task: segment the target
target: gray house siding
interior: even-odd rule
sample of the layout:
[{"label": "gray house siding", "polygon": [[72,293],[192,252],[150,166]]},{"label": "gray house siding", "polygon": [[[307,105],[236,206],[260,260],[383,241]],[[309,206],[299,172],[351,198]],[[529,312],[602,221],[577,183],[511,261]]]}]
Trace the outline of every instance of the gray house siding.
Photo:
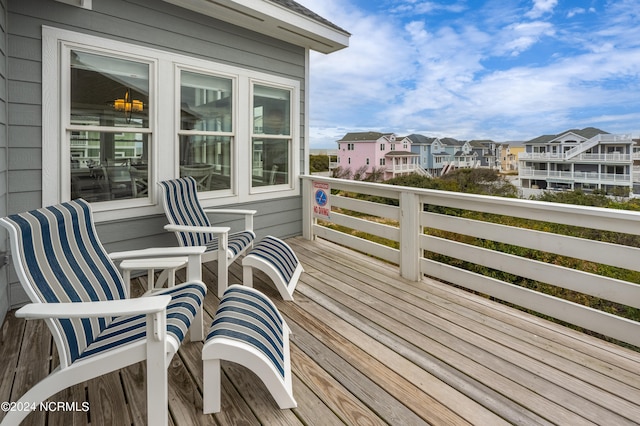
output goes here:
[{"label": "gray house siding", "polygon": [[[1,182],[8,181],[8,194],[0,193],[0,199],[8,198],[8,214],[42,207],[42,25],[79,32],[218,62],[300,81],[300,121],[304,127],[305,98],[304,87],[306,52],[304,48],[275,39],[156,0],[101,0],[93,2],[93,10],[87,10],[50,0],[0,0],[8,5],[8,30],[7,89],[9,94],[8,117],[8,152],[9,172],[0,170]],[[99,223],[97,229],[108,251],[154,246],[176,245],[176,238],[161,228],[166,222],[163,215]],[[268,235],[287,237],[301,234],[301,197],[297,196],[232,206],[259,210],[254,222],[257,237]],[[24,302],[24,296],[18,293],[10,297],[11,305],[15,306]],[[241,221],[228,222],[224,219],[217,224],[234,228],[241,226]],[[300,170],[304,170],[306,154],[301,141]],[[14,277],[12,288],[19,289]],[[0,294],[0,304],[7,299]],[[299,135],[306,134],[302,128]],[[3,96],[0,105],[5,105]]]},{"label": "gray house siding", "polygon": [[[7,37],[6,33],[7,25],[7,19],[6,0],[0,0],[0,216],[6,215],[7,211],[7,191],[8,143],[7,114],[7,100],[9,96],[7,86]],[[2,323],[9,308],[9,283],[8,275],[10,269],[4,266],[0,262],[0,324]],[[8,243],[7,236],[5,231],[0,231],[0,253],[6,253],[8,249]]]}]

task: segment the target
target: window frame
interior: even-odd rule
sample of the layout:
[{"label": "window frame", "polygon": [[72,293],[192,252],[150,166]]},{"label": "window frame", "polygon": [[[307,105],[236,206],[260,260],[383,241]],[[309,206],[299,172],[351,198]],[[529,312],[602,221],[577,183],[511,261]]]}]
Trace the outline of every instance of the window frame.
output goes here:
[{"label": "window frame", "polygon": [[[71,167],[69,161],[65,161],[65,152],[70,155],[71,147],[70,137],[73,132],[124,133],[139,133],[149,135],[147,142],[148,159],[154,158],[155,148],[155,107],[157,103],[154,98],[156,94],[157,70],[158,63],[155,59],[137,54],[129,54],[122,52],[112,52],[106,55],[103,49],[95,49],[69,42],[65,44],[65,49],[69,54],[64,54],[60,56],[61,70],[66,70],[70,72],[60,77],[60,109],[59,113],[60,131],[60,140],[64,146],[60,148],[59,175],[60,182],[59,191],[61,201],[71,200]],[[77,51],[145,64],[149,67],[149,78],[148,127],[87,125],[71,124],[71,98],[61,94],[70,94],[71,84],[71,78],[70,71],[71,67],[70,52]],[[145,197],[108,201],[92,202],[92,206],[98,206],[108,202],[116,202],[124,208],[131,208],[149,205],[151,197]],[[151,181],[151,174],[155,166],[150,162],[148,180]],[[43,178],[46,164],[45,159],[51,157],[43,156]],[[45,182],[43,182],[43,196],[45,191]],[[65,186],[66,181],[69,185]],[[43,204],[48,205],[53,203]]]},{"label": "window frame", "polygon": [[[288,140],[287,146],[287,150],[290,166],[288,172],[288,179],[287,183],[271,185],[253,186],[253,163],[251,162],[247,170],[247,177],[249,184],[249,193],[254,194],[270,193],[281,190],[287,190],[291,188],[296,177],[291,163],[295,149],[293,136],[294,132],[293,121],[293,103],[294,93],[293,89],[289,86],[280,85],[254,78],[249,80],[250,88],[250,112],[251,124],[249,127],[249,154],[253,160],[253,139],[274,140]],[[290,97],[289,126],[289,134],[278,134],[254,133],[253,116],[255,97],[255,86],[264,86],[275,89],[289,91]]]},{"label": "window frame", "polygon": [[[205,207],[252,202],[300,195],[301,152],[305,147],[301,140],[301,81],[273,74],[225,64],[208,59],[188,56],[154,48],[52,27],[42,26],[43,101],[42,106],[42,204],[49,205],[69,200],[71,195],[69,154],[70,145],[67,113],[70,107],[70,67],[69,52],[73,49],[138,61],[151,63],[149,90],[149,188],[157,189],[157,182],[179,176],[179,135],[180,69],[234,79],[233,109],[233,140],[231,152],[231,163],[234,169],[231,174],[231,190],[211,191],[198,194]],[[251,187],[251,155],[252,86],[257,84],[290,89],[290,135],[289,154],[290,180],[288,184],[256,188]],[[163,213],[157,190],[149,190],[149,197],[92,203],[97,222],[103,221],[144,216]]]},{"label": "window frame", "polygon": [[[199,193],[199,196],[204,199],[220,198],[230,196],[234,196],[238,194],[238,169],[241,166],[235,162],[238,161],[236,146],[238,142],[238,101],[236,98],[238,94],[238,80],[237,75],[230,73],[213,71],[208,68],[198,67],[182,64],[184,63],[174,63],[174,78],[175,84],[174,93],[175,97],[174,118],[174,125],[176,137],[175,142],[175,150],[174,154],[176,159],[174,173],[176,177],[180,175],[180,136],[185,135],[200,135],[230,137],[231,139],[230,161],[232,168],[230,175],[230,188],[224,190]],[[231,132],[219,131],[190,131],[181,129],[181,119],[180,115],[181,103],[181,89],[182,81],[181,76],[183,71],[215,77],[230,79],[233,97],[231,110],[232,118],[232,128]]]}]

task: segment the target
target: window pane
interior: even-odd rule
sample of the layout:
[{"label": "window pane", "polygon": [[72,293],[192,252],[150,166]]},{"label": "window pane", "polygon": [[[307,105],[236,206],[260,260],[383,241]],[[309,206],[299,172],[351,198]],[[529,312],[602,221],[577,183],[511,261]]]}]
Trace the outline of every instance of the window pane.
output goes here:
[{"label": "window pane", "polygon": [[149,127],[149,64],[142,63],[77,51],[71,51],[71,100],[70,123],[76,125],[113,126],[128,127]]},{"label": "window pane", "polygon": [[182,135],[180,138],[180,176],[193,176],[197,182],[199,191],[207,191],[231,189],[231,181],[230,177],[232,165],[231,164],[231,137],[226,137],[191,135]]},{"label": "window pane", "polygon": [[253,114],[253,134],[283,135],[290,135],[290,104],[291,94],[289,90],[273,88],[265,86],[254,85]]},{"label": "window pane", "polygon": [[256,187],[272,185],[289,184],[289,139],[267,139],[253,138],[252,143],[252,187]]},{"label": "window pane", "polygon": [[232,132],[232,80],[230,79],[182,71],[181,76],[181,130],[188,130]]},{"label": "window pane", "polygon": [[71,195],[72,199],[81,197],[91,202],[146,197],[148,196],[147,134],[137,133],[117,133],[75,131],[71,133]]}]

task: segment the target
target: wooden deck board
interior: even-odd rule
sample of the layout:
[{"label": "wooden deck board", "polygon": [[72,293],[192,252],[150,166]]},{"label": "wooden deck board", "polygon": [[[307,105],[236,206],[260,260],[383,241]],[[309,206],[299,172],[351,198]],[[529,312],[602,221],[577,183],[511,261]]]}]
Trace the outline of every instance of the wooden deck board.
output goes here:
[{"label": "wooden deck board", "polygon": [[[292,302],[283,302],[266,276],[256,272],[253,284],[274,300],[292,328],[291,345],[294,394],[299,406],[291,410],[280,410],[255,374],[231,362],[223,362],[221,413],[202,415],[202,342],[185,342],[169,367],[170,424],[187,425],[283,424],[288,425],[389,424],[481,425],[516,424],[640,424],[640,354],[516,310],[493,301],[429,279],[416,283],[402,279],[394,266],[323,241],[312,242],[297,238],[288,240],[305,268]],[[140,363],[58,393],[50,401],[89,401],[91,410],[87,413],[33,412],[24,424],[146,424],[145,364]],[[16,320],[10,312],[2,328],[0,355],[7,362],[0,366],[0,398],[15,400],[57,362],[51,338],[43,322]],[[215,286],[211,284],[205,300],[205,321],[209,323],[218,303]],[[203,281],[216,283],[215,263],[203,269]],[[237,263],[230,268],[230,282],[241,282],[242,268]]]},{"label": "wooden deck board", "polygon": [[0,401],[10,401],[12,388],[15,376],[21,348],[26,322],[17,318],[11,311],[6,317],[4,322],[0,328],[0,359],[3,359],[0,363]]},{"label": "wooden deck board", "polygon": [[[355,301],[352,305],[355,310],[365,306],[360,312],[363,317],[369,314],[383,313],[379,324],[389,332],[397,332],[403,329],[402,324],[413,324],[408,332],[416,331],[429,337],[422,346],[427,347],[435,353],[434,345],[440,344],[444,345],[437,353],[438,357],[458,369],[462,369],[471,365],[464,360],[473,358],[475,362],[492,370],[491,375],[495,373],[508,377],[515,384],[510,386],[506,381],[501,382],[501,388],[505,390],[505,394],[515,399],[514,392],[520,391],[521,395],[518,402],[522,404],[526,401],[530,404],[535,397],[516,384],[529,383],[528,389],[537,394],[543,394],[546,401],[540,400],[540,414],[546,412],[550,403],[564,396],[564,405],[569,405],[570,410],[576,413],[582,413],[589,409],[585,414],[593,419],[608,415],[613,417],[625,402],[609,397],[607,392],[599,392],[594,385],[586,385],[561,369],[553,363],[546,364],[532,359],[526,354],[512,350],[502,344],[496,352],[496,341],[482,336],[478,331],[485,327],[480,323],[469,323],[466,328],[428,311],[425,306],[419,306],[420,299],[402,302],[373,288],[372,279],[368,281],[366,289],[357,289],[350,286],[359,284],[349,279],[349,285],[343,282],[333,290],[346,292]],[[486,376],[487,372],[466,370],[465,373],[487,383]],[[594,402],[601,402],[611,410],[607,413]],[[576,394],[575,397],[565,395],[564,389],[559,388],[564,387]],[[334,299],[348,299],[339,293],[334,293]],[[594,375],[588,383],[603,379]],[[332,281],[325,276],[321,281],[327,283]],[[538,376],[548,377],[547,381],[539,380]],[[323,293],[330,294],[331,290],[324,288]],[[454,350],[457,354],[448,354],[447,350]],[[459,365],[451,361],[458,358]],[[584,400],[587,395],[592,401]],[[624,419],[616,419],[618,424]]]},{"label": "wooden deck board", "polygon": [[[432,311],[432,296],[428,290],[422,290],[423,296],[417,297],[416,293],[408,295],[404,281],[389,275],[389,280],[381,279],[375,275],[388,272],[388,268],[380,267],[372,273],[370,262],[364,269],[358,259],[351,264],[346,260],[354,257],[343,253],[323,255],[323,248],[320,244],[311,246],[304,244],[296,247],[296,251],[304,251],[306,247],[311,247],[304,257],[317,265],[316,270],[310,269],[309,275],[325,274],[317,280],[317,286],[340,282],[340,289],[320,289],[319,293],[326,295],[334,291],[334,300],[356,300],[368,306],[380,306],[388,311],[392,311],[388,305],[395,305],[394,317],[402,316],[409,310],[414,315],[406,317],[401,323],[414,325],[421,322],[425,315],[430,315],[419,327],[431,341],[425,340],[420,346],[434,352],[433,345],[443,345],[437,357],[457,369],[502,393],[508,398],[514,398],[514,392],[520,390],[518,405],[525,406],[528,410],[535,409],[536,402],[540,404],[537,413],[542,416],[554,415],[551,421],[564,421],[577,422],[584,420],[600,422],[604,419],[621,424],[639,418],[637,402],[630,401],[629,397],[639,400],[637,373],[634,378],[635,386],[627,386],[619,382],[613,391],[618,397],[602,391],[598,388],[608,381],[612,386],[617,379],[604,379],[602,375],[575,363],[568,363],[558,366],[559,359],[552,359],[547,363],[531,359],[528,350],[521,352],[509,349],[505,344],[496,345],[496,338],[501,339],[503,334],[485,328],[483,318],[496,306],[492,301],[487,308],[479,311],[480,320],[469,321],[455,313],[461,308],[450,303],[451,308],[445,322],[441,317],[443,311]],[[401,328],[387,317],[380,318],[387,333],[397,333]],[[535,318],[534,323],[542,322],[547,327],[564,331],[563,327]],[[476,360],[481,364],[479,372],[474,372],[470,367]],[[582,378],[574,379],[573,374],[579,367],[584,374]],[[462,356],[457,365],[451,361],[459,352]],[[366,286],[359,290],[353,287],[366,280]],[[420,341],[421,336],[416,334],[407,341]],[[371,316],[371,311],[360,311],[362,317]],[[480,335],[482,330],[490,334],[484,337]],[[445,352],[446,348],[456,351],[452,354]],[[555,401],[562,401],[563,407],[558,407]],[[350,299],[345,297],[344,291],[350,292]],[[391,292],[389,282],[397,288]],[[419,300],[427,301],[420,307]],[[381,294],[383,285],[387,294]],[[624,413],[624,417],[618,417],[618,412]],[[349,318],[348,322],[353,323],[355,319]],[[619,398],[622,393],[627,399]],[[377,299],[371,299],[375,293]],[[590,384],[597,383],[598,387]]]}]

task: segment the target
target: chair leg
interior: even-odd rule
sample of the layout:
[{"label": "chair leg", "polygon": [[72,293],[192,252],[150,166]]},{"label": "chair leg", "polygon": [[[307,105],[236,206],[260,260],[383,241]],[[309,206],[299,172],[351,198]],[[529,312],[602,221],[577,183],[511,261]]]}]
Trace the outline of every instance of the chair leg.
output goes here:
[{"label": "chair leg", "polygon": [[250,266],[243,266],[243,285],[249,287],[253,287],[253,268]]},{"label": "chair leg", "polygon": [[146,361],[147,373],[146,381],[147,391],[147,424],[168,426],[168,366],[166,350],[166,311],[159,315],[151,314],[147,316],[147,332],[146,347],[147,357]]},{"label": "chair leg", "polygon": [[215,413],[220,412],[221,408],[221,364],[220,359],[207,359],[203,361],[203,410],[204,414]]},{"label": "chair leg", "polygon": [[218,260],[218,297],[222,297],[224,292],[228,285],[228,260],[226,250],[224,252],[220,251],[219,253]]},{"label": "chair leg", "polygon": [[147,290],[151,292],[155,289],[155,270],[153,269],[148,269],[147,272],[147,278],[148,286]]},{"label": "chair leg", "polygon": [[189,337],[191,342],[204,341],[205,337],[204,322],[203,307],[201,306],[197,311],[192,323],[189,329]]},{"label": "chair leg", "polygon": [[130,270],[126,269],[122,271],[122,276],[125,287],[125,293],[127,298],[129,298],[131,294],[130,288],[131,280],[131,274]]}]

